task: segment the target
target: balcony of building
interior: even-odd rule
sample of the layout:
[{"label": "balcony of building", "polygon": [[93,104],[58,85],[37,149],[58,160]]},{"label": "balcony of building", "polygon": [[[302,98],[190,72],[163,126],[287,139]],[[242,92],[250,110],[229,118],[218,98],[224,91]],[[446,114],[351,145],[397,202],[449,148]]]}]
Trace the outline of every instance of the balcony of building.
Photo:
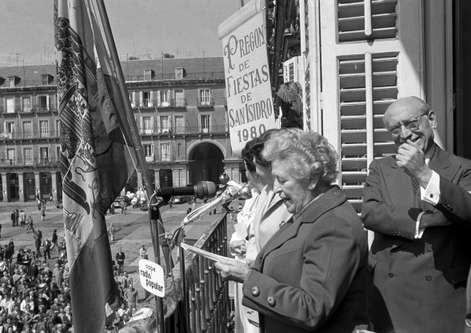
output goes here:
[{"label": "balcony of building", "polygon": [[215,104],[214,102],[214,98],[212,97],[208,97],[210,98],[203,98],[205,99],[200,98],[198,101],[198,106],[197,104],[198,109],[213,109]]},{"label": "balcony of building", "polygon": [[223,125],[198,126],[185,126],[180,127],[176,126],[165,128],[138,128],[139,135],[144,136],[152,136],[169,137],[191,135],[224,135],[228,133],[227,125],[221,124]]},{"label": "balcony of building", "polygon": [[163,111],[169,111],[172,109],[185,109],[187,105],[186,99],[184,98],[177,99],[175,98],[171,98],[166,101],[161,102],[157,104],[157,108]]},{"label": "balcony of building", "polygon": [[58,140],[60,135],[58,131],[41,132],[39,131],[28,132],[16,131],[8,132],[0,133],[0,141],[8,141],[15,140],[13,141],[26,140],[44,140],[48,141],[49,140],[54,141]]},{"label": "balcony of building", "polygon": [[42,158],[43,159],[38,159],[32,164],[36,167],[57,167],[60,161],[52,159]]},{"label": "balcony of building", "polygon": [[182,78],[176,78],[175,73],[155,73],[151,79],[143,74],[141,75],[126,75],[125,79],[127,83],[128,82],[133,82],[156,81],[174,81],[197,80],[224,80],[224,71],[216,71],[214,72],[197,72],[185,73],[185,76]]},{"label": "balcony of building", "polygon": [[14,91],[9,94],[7,93],[2,93],[0,97],[0,112],[5,118],[10,116],[15,117],[19,114],[32,114],[57,112],[58,99],[55,91],[50,91],[44,92],[39,90],[37,91]]},{"label": "balcony of building", "polygon": [[47,158],[24,159],[20,160],[15,158],[7,159],[9,158],[0,158],[0,167],[5,168],[10,168],[8,167],[15,168],[25,167],[38,168],[57,168],[59,165],[59,161],[56,159]]},{"label": "balcony of building", "polygon": [[37,113],[51,113],[58,112],[58,109],[54,106],[55,107],[50,107],[38,105],[32,108],[32,112]]}]

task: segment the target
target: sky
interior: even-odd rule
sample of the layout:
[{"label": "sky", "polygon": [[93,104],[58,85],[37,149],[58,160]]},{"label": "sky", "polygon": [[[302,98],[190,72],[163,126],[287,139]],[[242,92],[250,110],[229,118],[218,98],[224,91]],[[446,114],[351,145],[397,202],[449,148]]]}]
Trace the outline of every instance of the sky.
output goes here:
[{"label": "sky", "polygon": [[[104,0],[119,55],[124,60],[130,56],[135,56],[141,59],[159,59],[162,53],[169,53],[178,58],[217,56],[221,56],[221,45],[217,35],[217,26],[241,7],[241,0]],[[16,66],[54,63],[55,57],[53,29],[53,0],[0,0],[0,66]]]}]

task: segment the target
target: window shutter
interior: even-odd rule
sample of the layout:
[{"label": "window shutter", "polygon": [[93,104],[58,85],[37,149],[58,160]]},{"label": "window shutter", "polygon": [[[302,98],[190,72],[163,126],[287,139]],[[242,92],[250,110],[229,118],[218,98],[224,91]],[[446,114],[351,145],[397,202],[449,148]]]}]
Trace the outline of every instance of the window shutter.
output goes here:
[{"label": "window shutter", "polygon": [[51,95],[49,96],[50,100],[49,101],[50,105],[50,109],[52,110],[56,110],[56,100],[57,96],[55,95]]},{"label": "window shutter", "polygon": [[15,105],[15,112],[17,113],[21,112],[21,101],[20,97],[14,97],[15,103],[14,101]]},{"label": "window shutter", "polygon": [[131,106],[131,108],[135,107],[133,105],[132,92],[129,92],[128,94],[129,102]]},{"label": "window shutter", "polygon": [[169,105],[171,106],[175,106],[175,92],[172,88],[172,90],[169,90]]},{"label": "window shutter", "polygon": [[139,94],[139,106],[141,107],[145,106],[143,104],[143,91],[140,91]]},{"label": "window shutter", "polygon": [[149,105],[147,106],[152,107],[154,106],[154,91],[150,91],[149,96]]},{"label": "window shutter", "polygon": [[375,0],[365,1],[339,0],[337,4],[338,22],[337,20],[338,30],[338,42],[357,41],[370,39],[395,38],[398,31],[396,27],[396,10],[397,0]]},{"label": "window shutter", "polygon": [[14,113],[15,111],[15,98],[13,97],[7,97],[6,100],[6,105],[7,113]]},{"label": "window shutter", "polygon": [[181,107],[185,106],[185,101],[184,90],[178,90],[176,91],[175,92],[175,97],[176,105],[177,107]]},{"label": "window shutter", "polygon": [[160,106],[161,106],[161,93],[162,93],[161,91],[157,91],[157,105]]},{"label": "window shutter", "polygon": [[336,7],[325,1],[320,1],[322,77],[322,120],[322,132],[337,150],[340,156],[338,181],[350,201],[358,211],[361,207],[363,187],[370,163],[375,159],[395,152],[395,148],[390,136],[383,124],[383,114],[387,107],[399,97],[411,95],[423,97],[422,82],[422,8],[419,1],[376,0],[336,0]]},{"label": "window shutter", "polygon": [[131,94],[132,98],[131,99],[131,107],[134,108],[136,107],[136,93],[134,90]]},{"label": "window shutter", "polygon": [[364,181],[367,174],[368,166],[374,158],[383,156],[394,151],[394,145],[383,124],[382,116],[387,106],[397,99],[397,53],[383,53],[375,54],[365,53],[364,55],[342,58],[338,60],[339,86],[340,135],[341,153],[341,159],[340,168],[343,188],[354,204],[360,204]]}]

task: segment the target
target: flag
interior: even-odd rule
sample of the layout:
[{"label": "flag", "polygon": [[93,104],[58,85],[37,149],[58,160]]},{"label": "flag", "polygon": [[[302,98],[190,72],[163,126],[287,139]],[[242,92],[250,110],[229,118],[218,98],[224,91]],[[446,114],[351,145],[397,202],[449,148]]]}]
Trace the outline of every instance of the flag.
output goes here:
[{"label": "flag", "polygon": [[70,266],[70,281],[74,332],[81,333],[103,332],[105,325],[105,308],[112,309],[120,297],[113,277],[112,260],[104,216],[105,212],[133,173],[136,159],[135,150],[131,142],[131,129],[135,124],[129,122],[130,117],[125,114],[124,103],[129,103],[123,95],[124,82],[119,81],[118,64],[112,62],[110,54],[115,49],[108,46],[103,30],[103,17],[98,10],[96,0],[55,0],[54,7],[55,40],[57,52],[57,89],[61,127],[61,170],[63,177],[63,195],[64,225],[68,262]]}]

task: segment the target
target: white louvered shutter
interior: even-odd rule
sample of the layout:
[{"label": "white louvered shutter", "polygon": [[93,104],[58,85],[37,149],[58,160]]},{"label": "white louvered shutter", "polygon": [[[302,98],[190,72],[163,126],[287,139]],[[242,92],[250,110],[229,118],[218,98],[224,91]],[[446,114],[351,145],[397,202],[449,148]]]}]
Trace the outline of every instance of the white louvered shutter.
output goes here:
[{"label": "white louvered shutter", "polygon": [[140,91],[139,94],[139,105],[140,107],[144,107],[143,102],[143,91]]},{"label": "white louvered shutter", "polygon": [[412,95],[423,97],[422,78],[423,65],[422,54],[422,9],[420,1],[376,0],[335,0],[335,6],[331,6],[333,1],[320,1],[322,76],[322,105],[323,133],[336,148],[340,155],[339,176],[339,183],[356,209],[360,210],[364,183],[369,165],[374,159],[394,152],[395,148],[390,136],[383,125],[382,116],[386,108],[398,97]]},{"label": "white louvered shutter", "polygon": [[153,107],[154,103],[154,91],[150,91],[149,96],[149,100],[148,105],[149,107]]},{"label": "white louvered shutter", "polygon": [[169,102],[170,106],[175,106],[175,90],[171,89],[173,90],[169,90]]},{"label": "white louvered shutter", "polygon": [[131,107],[134,108],[136,107],[136,93],[134,90],[131,94]]}]

